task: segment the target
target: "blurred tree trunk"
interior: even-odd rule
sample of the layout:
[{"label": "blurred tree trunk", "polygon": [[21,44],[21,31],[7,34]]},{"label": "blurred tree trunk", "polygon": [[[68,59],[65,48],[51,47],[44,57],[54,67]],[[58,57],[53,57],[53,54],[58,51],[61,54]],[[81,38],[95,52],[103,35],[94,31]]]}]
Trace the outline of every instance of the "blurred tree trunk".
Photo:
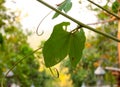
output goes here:
[{"label": "blurred tree trunk", "polygon": [[[120,42],[118,42],[118,65],[120,68]],[[117,38],[120,39],[120,19],[118,19],[118,31]],[[120,87],[120,71],[119,73],[118,71],[117,80],[118,87]],[[118,10],[118,16],[120,16],[120,7]],[[119,1],[120,0],[118,0],[118,1]]]}]

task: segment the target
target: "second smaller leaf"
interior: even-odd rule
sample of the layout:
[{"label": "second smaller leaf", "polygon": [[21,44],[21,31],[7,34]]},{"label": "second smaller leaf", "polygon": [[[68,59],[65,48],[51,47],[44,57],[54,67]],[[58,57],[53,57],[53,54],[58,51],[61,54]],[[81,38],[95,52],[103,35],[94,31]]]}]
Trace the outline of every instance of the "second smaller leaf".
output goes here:
[{"label": "second smaller leaf", "polygon": [[[59,5],[57,9],[61,11],[63,10],[66,14],[72,7],[72,4],[71,0],[65,0],[64,2]],[[59,16],[59,13],[57,11],[52,18],[53,19]]]},{"label": "second smaller leaf", "polygon": [[77,31],[71,34],[70,41],[70,45],[69,56],[71,63],[71,64],[74,68],[80,60],[82,56],[82,53],[84,48],[85,40],[86,40],[85,35],[83,29],[79,30],[81,31]]}]

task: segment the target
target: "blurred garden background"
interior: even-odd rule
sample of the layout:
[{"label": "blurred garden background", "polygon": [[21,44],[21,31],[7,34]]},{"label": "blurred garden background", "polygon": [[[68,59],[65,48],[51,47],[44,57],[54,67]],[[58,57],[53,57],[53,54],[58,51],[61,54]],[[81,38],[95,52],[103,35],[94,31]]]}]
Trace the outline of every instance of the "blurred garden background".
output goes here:
[{"label": "blurred garden background", "polygon": [[[96,85],[100,83],[96,81],[101,80],[101,77],[97,77],[95,72],[99,66],[102,70],[103,68],[104,74],[102,79],[103,83],[101,84],[107,87],[114,87],[117,83],[116,77],[115,77],[111,71],[107,70],[105,70],[105,67],[114,67],[118,68],[118,53],[117,42],[113,40],[101,35],[85,29],[86,39],[85,46],[82,57],[79,62],[75,68],[72,67],[68,58],[65,58],[63,61],[56,65],[52,67],[51,68],[54,74],[45,66],[44,59],[42,53],[42,48],[33,54],[31,53],[38,48],[43,47],[44,44],[50,35],[54,26],[62,21],[69,21],[68,19],[61,16],[53,20],[52,21],[52,17],[54,13],[54,11],[47,17],[44,20],[40,25],[38,33],[44,32],[42,36],[38,36],[36,33],[37,26],[38,26],[43,17],[45,17],[51,10],[47,8],[39,2],[35,0],[30,0],[26,1],[26,7],[29,7],[29,2],[35,2],[38,4],[32,3],[31,3],[30,8],[34,8],[33,10],[29,8],[28,9],[26,12],[24,12],[25,8],[21,9],[15,5],[21,2],[18,1],[20,0],[0,0],[0,81],[1,83],[3,77],[5,76],[4,85],[6,87],[97,87]],[[73,3],[72,9],[68,12],[68,15],[70,15],[74,17],[88,25],[93,27],[97,30],[108,33],[109,34],[113,36],[117,37],[118,29],[118,22],[117,20],[113,21],[111,21],[112,15],[102,10],[93,4],[86,0],[71,0]],[[91,0],[100,5],[104,8],[117,15],[119,6],[120,6],[119,0]],[[10,71],[6,77],[5,75],[8,70],[18,61],[23,58],[24,58],[14,69]],[[45,0],[44,1],[49,3],[52,5],[58,4],[62,2],[62,0],[57,1],[53,0],[52,2],[56,2],[54,3],[49,2],[51,1]],[[38,20],[35,20],[29,19],[29,18],[31,14],[36,14],[37,13],[33,12],[30,11],[34,11],[36,9],[39,14],[31,16]],[[70,21],[72,25],[69,28],[72,30],[76,24]],[[34,4],[41,7],[35,8],[31,6]],[[59,78],[56,78],[57,72],[58,70],[59,74]],[[21,0],[22,3],[25,3],[24,0]],[[32,12],[29,14],[27,11]],[[22,8],[22,4],[18,4],[21,5]],[[37,9],[42,8],[39,10]],[[36,17],[39,16],[40,14],[40,17]],[[45,13],[44,11],[45,8]],[[41,13],[38,12],[40,11]]]}]

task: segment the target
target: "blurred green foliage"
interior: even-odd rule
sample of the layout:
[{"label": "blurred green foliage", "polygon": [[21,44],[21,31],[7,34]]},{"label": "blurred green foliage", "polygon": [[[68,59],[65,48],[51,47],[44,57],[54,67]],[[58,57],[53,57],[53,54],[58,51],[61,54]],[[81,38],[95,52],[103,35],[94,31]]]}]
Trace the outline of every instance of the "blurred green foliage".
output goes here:
[{"label": "blurred green foliage", "polygon": [[118,0],[115,0],[113,4],[112,5],[112,11],[116,13],[118,13],[118,9],[120,5],[120,2],[119,4]]},{"label": "blurred green foliage", "polygon": [[46,87],[46,81],[50,79],[50,77],[46,72],[45,70],[41,71],[38,70],[41,68],[40,63],[38,58],[36,58],[34,54],[32,54],[29,54],[33,52],[33,49],[31,48],[30,47],[28,43],[27,44],[27,39],[28,35],[22,32],[24,31],[21,28],[20,24],[13,19],[14,17],[14,13],[10,13],[10,15],[6,14],[6,11],[9,11],[2,5],[4,4],[4,0],[0,0],[0,83],[2,79],[2,78],[5,74],[15,63],[26,55],[30,55],[24,59],[21,63],[16,66],[15,69],[12,70],[13,74],[12,78],[7,76],[5,80],[5,85],[3,86],[7,87],[11,85],[13,83],[20,85],[20,87],[29,87],[33,84],[36,87]]},{"label": "blurred green foliage", "polygon": [[[84,82],[88,85],[92,85],[91,86],[96,84],[96,78],[94,74],[95,69],[101,64],[103,67],[108,66],[117,66],[117,43],[107,38],[97,34],[94,34],[94,36],[89,36],[88,40],[87,38],[86,46],[85,50],[84,50],[82,58],[76,68],[71,67],[69,63],[71,63],[66,61],[61,64],[61,66],[65,65],[65,66],[69,67],[69,73],[71,74],[71,78],[73,82],[74,87],[80,87],[83,82]],[[33,51],[27,42],[27,35],[22,32],[21,26],[17,26],[13,23],[16,21],[9,21],[12,19],[11,16],[6,14],[6,10],[4,6],[3,5],[4,0],[1,0],[0,3],[0,77],[1,79],[2,78],[5,72],[13,66],[17,61]],[[8,77],[6,77],[6,84],[7,86],[13,83],[19,84],[22,87],[30,87],[33,83],[35,86],[36,87],[51,87],[55,86],[57,87],[57,85],[54,85],[50,84],[53,79],[51,79],[49,75],[46,71],[46,70],[39,71],[39,67],[40,69],[41,67],[39,63],[39,59],[34,57],[36,56],[32,54],[30,56],[26,58],[13,70],[12,71],[14,74],[14,76],[10,78]],[[102,24],[95,29],[108,33],[114,36],[116,36],[117,30],[117,22],[109,22],[111,23],[106,23]],[[108,71],[105,76],[105,83],[108,84],[113,84],[115,83],[115,79],[114,78],[109,71]],[[98,12],[97,16],[99,20],[104,20],[109,18],[109,15],[107,14],[103,11],[97,9],[97,10],[91,9]],[[103,8],[109,9],[114,12],[117,13],[118,6],[115,1],[110,7],[108,1]],[[39,55],[42,53],[41,52],[37,54]],[[68,10],[71,8],[70,6]],[[1,82],[1,80],[0,78],[0,82]]]}]

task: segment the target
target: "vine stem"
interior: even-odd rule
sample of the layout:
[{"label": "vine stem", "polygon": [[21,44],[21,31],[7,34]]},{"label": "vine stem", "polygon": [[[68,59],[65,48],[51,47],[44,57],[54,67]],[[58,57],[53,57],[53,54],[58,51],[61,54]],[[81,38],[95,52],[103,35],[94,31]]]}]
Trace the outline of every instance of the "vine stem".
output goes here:
[{"label": "vine stem", "polygon": [[109,11],[101,6],[90,0],[88,0],[89,2],[95,5],[108,13],[114,16],[118,19],[120,19],[120,17],[117,15]]},{"label": "vine stem", "polygon": [[15,63],[7,72],[5,75],[6,76],[3,76],[1,83],[1,87],[3,87],[4,83],[4,80],[5,78],[9,73],[11,71],[21,62],[27,57],[31,55],[32,54],[33,54],[39,50],[43,48],[41,47],[37,49],[30,53],[26,55]]},{"label": "vine stem", "polygon": [[71,20],[80,26],[81,26],[92,31],[102,35],[111,39],[115,41],[120,42],[120,39],[118,39],[115,37],[111,35],[97,30],[81,22],[66,14],[55,8],[42,0],[38,0],[38,1],[47,7],[57,12],[63,16]]}]

